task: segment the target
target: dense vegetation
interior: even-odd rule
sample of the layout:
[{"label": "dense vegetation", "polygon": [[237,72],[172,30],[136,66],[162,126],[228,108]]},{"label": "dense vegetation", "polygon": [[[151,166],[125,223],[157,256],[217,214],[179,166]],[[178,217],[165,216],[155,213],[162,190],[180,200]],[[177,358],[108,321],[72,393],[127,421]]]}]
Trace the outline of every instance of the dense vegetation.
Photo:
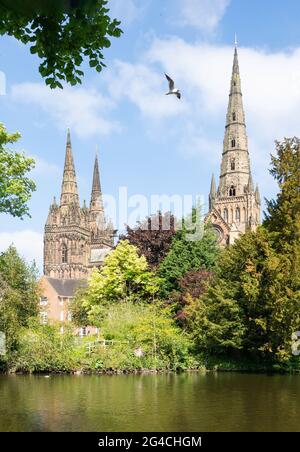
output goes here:
[{"label": "dense vegetation", "polygon": [[[65,326],[63,335],[60,331],[61,324],[42,326],[37,320],[37,306],[38,292],[34,270],[26,265],[12,247],[0,257],[0,328],[6,332],[8,340],[7,364],[12,370],[35,371],[69,371],[77,369],[97,371],[172,370],[201,367],[234,370],[300,369],[298,356],[292,354],[293,334],[300,329],[300,141],[295,137],[276,144],[277,155],[272,157],[271,173],[280,185],[277,199],[268,202],[265,222],[254,232],[247,232],[232,245],[221,250],[216,243],[216,238],[210,226],[206,225],[200,240],[189,240],[186,228],[171,231],[169,244],[164,248],[161,243],[166,232],[162,229],[142,231],[138,227],[129,231],[107,257],[102,267],[94,271],[86,287],[79,290],[71,306],[74,326],[93,325],[99,328],[98,336],[79,340],[72,329]],[[142,249],[148,250],[145,257]]]}]

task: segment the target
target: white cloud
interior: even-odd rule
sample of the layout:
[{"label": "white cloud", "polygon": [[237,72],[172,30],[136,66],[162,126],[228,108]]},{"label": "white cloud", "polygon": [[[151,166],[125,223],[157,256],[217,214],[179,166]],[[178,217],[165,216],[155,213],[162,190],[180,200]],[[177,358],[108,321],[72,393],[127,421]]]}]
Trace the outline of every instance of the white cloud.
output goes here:
[{"label": "white cloud", "polygon": [[107,119],[108,112],[114,108],[114,104],[111,99],[104,96],[95,89],[73,88],[66,87],[62,90],[52,90],[41,83],[23,83],[12,86],[12,97],[13,101],[26,103],[32,105],[36,105],[42,110],[48,113],[59,128],[64,131],[69,126],[82,138],[97,135],[106,135],[112,132],[120,129],[120,125],[115,121]]},{"label": "white cloud", "polygon": [[28,229],[28,230],[19,231],[13,232],[0,232],[0,252],[5,251],[12,244],[15,246],[19,254],[23,257],[29,262],[35,260],[40,269],[42,269],[43,253],[43,235],[34,231]]},{"label": "white cloud", "polygon": [[119,101],[123,98],[127,98],[138,107],[142,114],[153,119],[159,120],[166,117],[173,116],[186,112],[189,107],[185,101],[179,102],[175,96],[171,98],[164,95],[167,91],[167,82],[163,73],[158,73],[145,64],[133,64],[117,61],[116,60],[114,68],[107,80],[110,93],[113,98]]},{"label": "white cloud", "polygon": [[[176,22],[184,26],[194,27],[204,32],[210,33],[214,31],[223,17],[230,2],[230,0],[177,0],[177,8],[175,8],[176,14]],[[173,5],[174,1],[172,1]]]}]

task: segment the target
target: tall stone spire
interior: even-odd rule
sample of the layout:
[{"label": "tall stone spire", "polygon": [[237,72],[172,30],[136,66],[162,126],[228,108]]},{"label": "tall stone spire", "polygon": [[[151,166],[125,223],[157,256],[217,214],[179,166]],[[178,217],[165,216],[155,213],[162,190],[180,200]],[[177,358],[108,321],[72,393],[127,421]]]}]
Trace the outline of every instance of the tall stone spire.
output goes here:
[{"label": "tall stone spire", "polygon": [[237,45],[235,41],[234,55],[230,87],[229,101],[226,118],[226,123],[219,183],[217,191],[214,179],[212,179],[209,197],[209,202],[210,210],[206,221],[210,220],[214,228],[218,238],[219,243],[226,244],[232,244],[242,234],[249,230],[254,230],[260,222],[260,198],[258,189],[254,192],[254,186],[251,171],[244,109],[241,86],[241,81]]},{"label": "tall stone spire", "polygon": [[72,152],[70,133],[69,128],[67,134],[67,139],[65,160],[63,178],[61,190],[61,196],[60,203],[61,207],[69,205],[74,204],[79,207],[79,199],[76,178],[76,174],[75,169]]},{"label": "tall stone spire", "polygon": [[248,142],[246,130],[245,116],[243,104],[238,56],[237,46],[235,46],[231,81],[228,108],[227,112],[225,134],[224,138],[219,191],[222,196],[229,196],[229,187],[233,186],[236,196],[242,195],[249,181],[250,169],[250,165],[248,149]]},{"label": "tall stone spire", "polygon": [[94,223],[94,232],[96,228],[100,229],[103,228],[105,224],[104,209],[103,204],[103,200],[101,188],[99,168],[98,157],[96,153],[93,174],[93,179],[91,196],[90,205],[90,219],[91,223]]}]

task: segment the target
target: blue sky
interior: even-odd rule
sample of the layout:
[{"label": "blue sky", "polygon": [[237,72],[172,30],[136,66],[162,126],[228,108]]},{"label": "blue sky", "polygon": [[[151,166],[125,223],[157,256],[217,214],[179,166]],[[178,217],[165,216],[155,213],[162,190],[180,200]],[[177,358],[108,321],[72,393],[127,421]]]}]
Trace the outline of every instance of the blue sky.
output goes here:
[{"label": "blue sky", "polygon": [[[270,154],[274,148],[274,140],[289,136],[300,135],[300,3],[295,0],[277,1],[235,0],[109,0],[113,14],[122,20],[124,33],[105,53],[107,68],[101,75],[85,66],[85,76],[82,86],[53,91],[46,87],[38,72],[38,58],[30,54],[29,49],[12,38],[0,37],[0,70],[6,75],[6,95],[1,96],[1,120],[11,132],[17,130],[23,135],[18,147],[37,159],[37,166],[32,175],[37,184],[37,190],[30,203],[31,219],[19,220],[1,214],[0,235],[0,251],[13,241],[26,258],[42,261],[42,236],[49,205],[54,195],[59,197],[65,149],[66,129],[70,127],[81,202],[84,198],[89,202],[95,146],[99,145],[102,186],[105,193],[117,196],[120,185],[127,187],[129,195],[140,194],[148,197],[152,194],[202,194],[207,198],[212,171],[218,178],[233,55],[234,32],[238,34],[240,65],[251,160],[254,178],[259,184],[262,197],[270,198],[276,194],[277,187],[268,173]],[[164,72],[170,73],[183,91],[182,101],[163,95],[166,91]]]}]

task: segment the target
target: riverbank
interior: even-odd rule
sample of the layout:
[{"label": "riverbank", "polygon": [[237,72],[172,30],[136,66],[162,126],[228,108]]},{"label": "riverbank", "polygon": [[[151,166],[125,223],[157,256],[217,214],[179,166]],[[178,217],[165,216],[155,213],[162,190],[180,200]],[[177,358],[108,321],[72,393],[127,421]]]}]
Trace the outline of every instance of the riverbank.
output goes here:
[{"label": "riverbank", "polygon": [[85,364],[85,365],[72,368],[66,368],[66,366],[51,368],[52,367],[27,368],[15,367],[10,362],[0,361],[0,374],[9,375],[24,375],[28,374],[37,375],[43,374],[64,375],[152,375],[169,374],[192,373],[209,373],[226,372],[230,373],[283,374],[296,374],[300,373],[300,360],[294,358],[290,361],[286,363],[268,363],[253,361],[246,359],[235,360],[237,359],[214,357],[212,356],[194,364],[194,366],[184,368],[180,367],[176,368],[146,368],[138,367],[134,368],[131,366],[127,368],[101,368]]}]

